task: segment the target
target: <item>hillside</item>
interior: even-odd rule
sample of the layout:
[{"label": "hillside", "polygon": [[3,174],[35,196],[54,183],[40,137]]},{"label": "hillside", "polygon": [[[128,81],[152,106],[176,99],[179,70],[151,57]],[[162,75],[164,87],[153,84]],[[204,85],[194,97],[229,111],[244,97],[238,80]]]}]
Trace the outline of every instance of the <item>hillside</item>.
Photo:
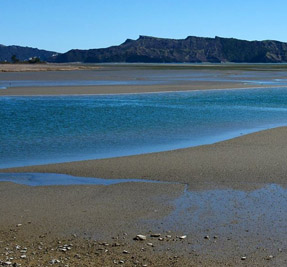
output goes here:
[{"label": "hillside", "polygon": [[287,62],[287,43],[275,41],[248,41],[229,38],[222,38],[218,37],[212,38],[207,38],[190,36],[185,39],[168,39],[145,36],[141,36],[136,40],[127,39],[122,45],[100,49],[80,50],[71,50],[66,53],[57,56],[51,61],[58,62],[85,62],[89,63],[114,62],[147,62],[151,63],[194,62],[211,62],[215,63],[224,62],[235,62],[264,63],[276,63]]},{"label": "hillside", "polygon": [[36,48],[25,47],[19,46],[14,46],[16,45],[10,46],[0,45],[0,62],[9,61],[11,61],[11,58],[14,54],[19,60],[23,61],[33,57],[37,57],[44,61],[45,61],[50,58],[57,53],[52,51],[41,50]]}]

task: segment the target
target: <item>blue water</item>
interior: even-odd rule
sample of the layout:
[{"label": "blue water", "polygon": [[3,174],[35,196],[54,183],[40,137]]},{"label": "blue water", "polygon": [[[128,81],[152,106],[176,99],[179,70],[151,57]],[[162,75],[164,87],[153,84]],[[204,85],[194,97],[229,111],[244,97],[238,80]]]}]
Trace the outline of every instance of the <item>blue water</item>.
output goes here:
[{"label": "blue water", "polygon": [[135,179],[105,179],[99,178],[77,177],[63,174],[45,173],[0,173],[0,182],[11,182],[24,185],[33,186],[40,186],[63,185],[109,185],[121,183],[134,182],[160,183],[165,183],[163,182],[155,181],[151,180]]},{"label": "blue water", "polygon": [[0,134],[0,168],[29,165],[119,156],[159,151],[211,143],[248,133],[277,126],[287,125],[287,88],[270,88],[268,89],[219,90],[167,93],[123,95],[80,96],[10,97],[0,97],[0,117],[1,121]]},{"label": "blue water", "polygon": [[0,89],[5,89],[15,87],[40,87],[45,86],[49,87],[58,86],[90,86],[111,85],[151,85],[165,83],[164,81],[142,80],[66,80],[68,81],[62,80],[22,80],[14,81],[16,80],[11,81],[7,80],[9,81],[0,81]]}]

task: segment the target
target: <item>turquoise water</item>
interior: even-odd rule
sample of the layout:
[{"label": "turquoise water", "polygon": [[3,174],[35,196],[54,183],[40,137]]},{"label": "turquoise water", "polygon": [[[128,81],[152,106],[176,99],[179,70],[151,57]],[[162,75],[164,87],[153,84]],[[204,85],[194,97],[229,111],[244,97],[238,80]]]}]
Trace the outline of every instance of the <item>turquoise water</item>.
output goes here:
[{"label": "turquoise water", "polygon": [[287,88],[270,88],[269,89],[219,90],[167,93],[123,95],[83,96],[7,97],[0,97],[0,117],[1,121],[0,134],[0,168],[29,165],[110,157],[160,151],[203,144],[207,144],[260,130],[283,125],[287,125]]}]

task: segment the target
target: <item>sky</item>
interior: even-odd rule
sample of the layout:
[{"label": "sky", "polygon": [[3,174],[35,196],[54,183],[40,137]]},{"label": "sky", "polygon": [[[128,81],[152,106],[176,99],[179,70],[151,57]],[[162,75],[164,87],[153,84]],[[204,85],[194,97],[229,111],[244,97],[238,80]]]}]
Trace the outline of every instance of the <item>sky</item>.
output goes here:
[{"label": "sky", "polygon": [[182,39],[188,36],[215,37],[230,37],[248,40],[264,40],[269,39],[287,42],[287,32],[286,28],[287,16],[287,0],[168,0],[0,0],[0,44],[7,45],[17,45],[34,47],[59,52],[65,52],[71,49],[79,49],[102,48],[123,43],[127,39],[137,39],[139,35],[145,35],[166,38]]}]

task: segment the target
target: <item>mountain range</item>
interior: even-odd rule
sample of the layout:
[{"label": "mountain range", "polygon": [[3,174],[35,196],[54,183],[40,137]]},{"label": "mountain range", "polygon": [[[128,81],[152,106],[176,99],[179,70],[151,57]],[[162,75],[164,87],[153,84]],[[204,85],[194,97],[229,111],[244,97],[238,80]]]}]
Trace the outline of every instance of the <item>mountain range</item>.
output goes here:
[{"label": "mountain range", "polygon": [[49,62],[65,63],[72,62],[95,63],[129,62],[132,63],[196,63],[206,62],[217,63],[225,62],[246,63],[282,63],[287,62],[287,43],[272,40],[260,41],[249,41],[230,38],[220,38],[222,37],[209,38],[190,36],[184,39],[171,39],[146,36],[141,36],[136,40],[128,39],[123,43],[117,46],[112,46],[107,48],[83,50],[74,49],[62,54],[54,52],[30,48],[26,48],[15,46],[0,46],[0,61],[4,59],[9,60],[14,53],[21,60],[30,57],[36,56]]}]

